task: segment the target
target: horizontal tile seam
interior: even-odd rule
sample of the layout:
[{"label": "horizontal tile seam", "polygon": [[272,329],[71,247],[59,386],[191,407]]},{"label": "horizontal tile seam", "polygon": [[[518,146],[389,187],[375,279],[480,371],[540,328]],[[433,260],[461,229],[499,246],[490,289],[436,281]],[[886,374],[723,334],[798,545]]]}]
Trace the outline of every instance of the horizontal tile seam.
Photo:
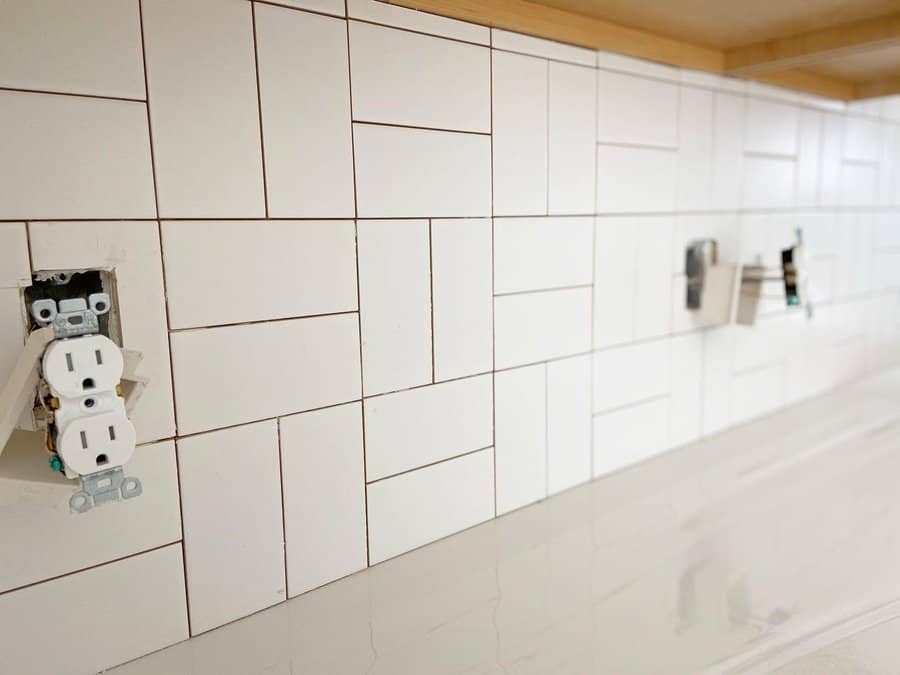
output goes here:
[{"label": "horizontal tile seam", "polygon": [[151,553],[181,543],[182,539],[180,538],[169,542],[131,553],[108,560],[79,568],[12,588],[0,591],[0,596],[54,581],[116,563],[135,557]]},{"label": "horizontal tile seam", "polygon": [[526,295],[531,295],[549,293],[590,288],[594,285],[591,281],[586,283],[563,286],[544,287],[514,291],[497,292],[493,293],[495,298]]},{"label": "horizontal tile seam", "polygon": [[[567,59],[556,56],[551,56],[543,55],[519,49],[503,47],[499,47],[492,45],[490,49],[494,52],[499,52],[513,54],[533,58],[564,65],[571,65],[593,70],[598,70],[596,63],[588,64],[572,59]],[[558,43],[567,46],[571,46],[564,43]]]},{"label": "horizontal tile seam", "polygon": [[743,153],[745,158],[769,159],[782,160],[796,162],[799,158],[799,152],[789,153],[773,152],[763,151],[747,150],[745,149]]},{"label": "horizontal tile seam", "polygon": [[[440,33],[411,28],[394,23],[388,23],[373,19],[364,18],[358,15],[350,14],[345,18],[349,22],[353,22],[387,28],[417,35],[439,39],[471,46],[483,48],[487,50],[491,49],[489,36],[485,42],[478,42]],[[454,19],[431,13],[420,10],[411,10],[433,16],[439,18],[454,21],[460,21]],[[487,26],[463,21],[459,22],[481,28],[488,28]]]},{"label": "horizontal tile seam", "polygon": [[366,487],[385,481],[421,470],[433,467],[481,452],[492,449],[492,445],[482,447],[468,451],[408,469],[384,476],[367,482]]},{"label": "horizontal tile seam", "polygon": [[0,86],[0,92],[4,92],[35,94],[53,96],[62,96],[78,98],[83,98],[99,100],[105,100],[146,104],[148,99],[95,94],[91,94],[49,90],[45,90]]},{"label": "horizontal tile seam", "polygon": [[[348,18],[345,13],[337,14],[295,5],[282,4],[271,0],[247,0],[252,4],[265,5],[282,9],[325,17],[344,21]],[[342,6],[345,3],[341,2]]]},{"label": "horizontal tile seam", "polygon": [[508,366],[498,367],[493,371],[496,374],[511,371],[522,368],[530,367],[557,362],[580,357],[589,356],[593,354],[593,350],[582,351],[544,358],[539,360],[518,364]]},{"label": "horizontal tile seam", "polygon": [[423,131],[445,133],[461,134],[470,136],[491,137],[491,131],[477,131],[426,126],[384,122],[367,120],[353,119],[351,121],[353,125],[405,129]]},{"label": "horizontal tile seam", "polygon": [[308,319],[322,318],[355,315],[359,312],[358,308],[347,310],[314,314],[306,314],[293,316],[232,322],[228,323],[203,325],[189,326],[169,329],[169,334],[177,334],[243,326],[278,323]]},{"label": "horizontal tile seam", "polygon": [[592,411],[592,418],[600,417],[606,415],[641,406],[646,404],[671,398],[671,391],[655,395],[615,406],[595,411]]},{"label": "horizontal tile seam", "polygon": [[676,153],[680,150],[678,145],[668,145],[647,143],[625,142],[599,140],[596,142],[597,146],[625,148],[630,149],[653,150],[662,151],[670,153]]},{"label": "horizontal tile seam", "polygon": [[472,374],[468,374],[452,378],[444,379],[433,382],[427,382],[404,388],[364,395],[362,400],[366,401],[409,391],[415,391],[443,384],[451,383],[490,375],[493,372],[489,370]]}]

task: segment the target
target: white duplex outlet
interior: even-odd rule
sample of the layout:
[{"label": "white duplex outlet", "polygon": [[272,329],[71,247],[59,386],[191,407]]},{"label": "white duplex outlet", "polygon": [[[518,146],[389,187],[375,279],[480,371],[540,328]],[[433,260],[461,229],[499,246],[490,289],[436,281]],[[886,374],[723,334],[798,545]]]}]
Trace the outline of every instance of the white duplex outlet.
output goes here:
[{"label": "white duplex outlet", "polygon": [[134,451],[136,437],[134,428],[126,415],[124,400],[119,394],[118,386],[123,373],[124,364],[121,351],[110,339],[102,335],[95,334],[56,340],[46,348],[42,364],[43,376],[55,401],[54,421],[56,428],[56,451],[63,463],[67,476],[85,475],[122,465],[129,461]]}]

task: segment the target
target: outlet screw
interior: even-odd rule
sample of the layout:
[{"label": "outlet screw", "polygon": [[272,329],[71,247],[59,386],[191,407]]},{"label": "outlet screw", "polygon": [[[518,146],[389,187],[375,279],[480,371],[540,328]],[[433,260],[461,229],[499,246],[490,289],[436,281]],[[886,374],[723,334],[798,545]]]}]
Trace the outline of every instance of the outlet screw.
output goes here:
[{"label": "outlet screw", "polygon": [[51,469],[55,472],[62,472],[62,463],[58,456],[54,454],[49,459],[49,465]]}]

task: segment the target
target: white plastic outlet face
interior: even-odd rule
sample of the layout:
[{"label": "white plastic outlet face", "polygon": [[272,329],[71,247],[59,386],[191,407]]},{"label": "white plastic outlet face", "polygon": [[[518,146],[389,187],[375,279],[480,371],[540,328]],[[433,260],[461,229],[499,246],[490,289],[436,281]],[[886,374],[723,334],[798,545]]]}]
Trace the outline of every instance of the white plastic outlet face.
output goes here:
[{"label": "white plastic outlet face", "polygon": [[134,428],[126,415],[124,401],[118,394],[117,387],[122,376],[124,364],[120,349],[108,338],[101,335],[86,335],[53,341],[44,352],[42,366],[43,376],[55,401],[54,422],[56,429],[56,451],[63,463],[67,476],[85,475],[122,465],[129,461],[134,451],[136,437]]}]

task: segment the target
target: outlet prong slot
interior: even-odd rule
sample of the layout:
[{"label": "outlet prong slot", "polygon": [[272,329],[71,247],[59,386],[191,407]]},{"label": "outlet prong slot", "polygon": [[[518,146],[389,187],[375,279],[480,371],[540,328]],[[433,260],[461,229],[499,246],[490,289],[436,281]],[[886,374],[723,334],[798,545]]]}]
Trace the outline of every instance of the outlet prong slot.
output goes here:
[{"label": "outlet prong slot", "polygon": [[88,443],[86,433],[85,431],[81,431],[80,434],[80,438],[83,450],[88,448]]},{"label": "outlet prong slot", "polygon": [[65,356],[66,361],[68,370],[70,372],[74,372],[74,365],[72,355],[70,352],[67,352]]},{"label": "outlet prong slot", "polygon": [[108,428],[109,439],[114,442],[116,439],[115,427],[111,425]]},{"label": "outlet prong slot", "polygon": [[95,357],[97,365],[102,365],[103,363],[102,354],[101,350],[97,349],[99,350],[95,350]]}]

